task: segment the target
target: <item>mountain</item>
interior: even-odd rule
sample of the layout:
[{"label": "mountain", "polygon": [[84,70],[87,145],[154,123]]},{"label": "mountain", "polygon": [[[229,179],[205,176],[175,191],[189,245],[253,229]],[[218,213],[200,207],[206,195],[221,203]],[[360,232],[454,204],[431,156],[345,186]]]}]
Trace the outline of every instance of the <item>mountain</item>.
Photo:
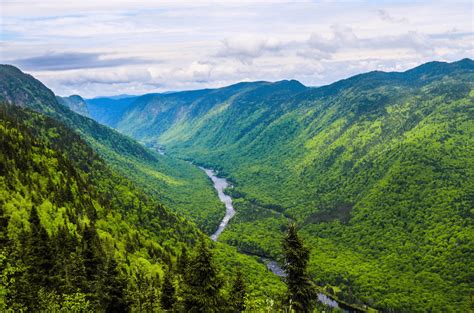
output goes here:
[{"label": "mountain", "polygon": [[[160,156],[132,140],[58,103],[54,94],[36,79],[11,66],[0,66],[0,143],[2,147],[0,157],[0,266],[2,270],[0,310],[65,311],[87,311],[158,310],[162,279],[167,271],[172,271],[175,285],[182,279],[177,273],[185,248],[194,256],[193,247],[196,242],[207,240],[194,224],[173,212],[190,206],[210,208],[205,214],[215,211],[222,215],[222,207],[204,173],[188,163]],[[266,301],[280,301],[283,290],[283,283],[254,257],[239,254],[235,249],[217,242],[212,248],[220,274],[224,297],[229,291],[233,278],[239,269],[246,273],[248,303],[257,308],[264,308]],[[168,176],[176,172],[178,176]]]},{"label": "mountain", "polygon": [[73,111],[84,116],[89,116],[89,112],[87,108],[87,105],[83,98],[77,95],[72,95],[68,97],[61,97],[57,96],[57,101],[61,104],[66,106],[72,110]]},{"label": "mountain", "polygon": [[[2,269],[9,269],[1,274],[7,287],[2,294],[2,309],[9,308],[15,310],[25,309],[50,311],[61,304],[67,310],[77,306],[93,311],[102,309],[113,311],[123,307],[127,293],[135,308],[140,299],[130,296],[141,288],[136,282],[140,275],[150,275],[145,282],[158,291],[157,281],[173,259],[198,235],[197,230],[183,219],[167,211],[162,205],[146,196],[128,180],[115,172],[76,134],[62,124],[47,116],[14,106],[1,104],[0,109],[2,155],[0,160],[1,176],[0,186],[1,210]],[[144,301],[152,301],[153,294],[144,295]],[[62,302],[64,297],[69,297],[69,303]],[[167,231],[172,226],[176,232]]]},{"label": "mountain", "polygon": [[23,73],[18,69],[12,66],[1,66],[0,67],[0,101],[12,103],[44,113],[68,126],[78,132],[87,143],[118,172],[132,180],[149,196],[160,201],[177,212],[192,212],[188,217],[198,225],[200,229],[211,234],[217,227],[225,211],[223,204],[215,196],[215,192],[205,173],[196,167],[185,162],[160,155],[148,149],[131,139],[91,119],[75,113],[66,106],[59,104],[54,93],[33,77]]},{"label": "mountain", "polygon": [[64,112],[64,107],[58,103],[53,92],[46,88],[44,88],[42,83],[31,76],[27,74],[23,74],[18,68],[10,65],[2,65],[0,67],[1,72],[0,81],[0,101],[24,107],[28,107],[36,110],[50,113],[59,112]]},{"label": "mountain", "polygon": [[233,182],[233,188],[228,191],[233,197],[237,213],[220,239],[245,251],[278,258],[281,254],[279,240],[288,218],[298,221],[304,237],[312,246],[310,271],[315,281],[350,302],[365,303],[380,309],[412,312],[443,309],[449,311],[469,311],[473,291],[472,274],[474,255],[474,203],[474,122],[474,62],[468,58],[453,63],[431,62],[404,72],[368,72],[318,88],[309,88],[295,81],[242,83],[224,88],[141,96],[131,103],[114,126],[119,131],[147,144],[164,146],[168,154],[214,168]]},{"label": "mountain", "polygon": [[111,98],[103,97],[91,99],[86,99],[87,108],[90,113],[90,117],[102,124],[104,124],[112,127],[116,127],[116,125],[123,113],[128,107],[136,98],[135,96],[121,96],[117,97],[113,97]]}]

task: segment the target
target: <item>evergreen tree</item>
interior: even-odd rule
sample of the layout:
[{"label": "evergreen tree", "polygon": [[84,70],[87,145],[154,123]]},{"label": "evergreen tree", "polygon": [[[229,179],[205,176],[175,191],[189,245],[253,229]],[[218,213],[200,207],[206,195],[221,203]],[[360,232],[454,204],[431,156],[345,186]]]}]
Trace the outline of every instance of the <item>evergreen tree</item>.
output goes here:
[{"label": "evergreen tree", "polygon": [[189,261],[184,277],[182,290],[182,294],[184,310],[190,312],[218,312],[222,311],[222,300],[220,292],[223,283],[218,274],[218,270],[213,261],[213,256],[211,251],[207,245],[205,239],[201,238],[198,248],[194,255]]},{"label": "evergreen tree", "polygon": [[8,225],[8,218],[5,214],[5,210],[4,210],[3,206],[0,206],[0,247],[7,247],[8,240],[7,231],[6,232]]},{"label": "evergreen tree", "polygon": [[100,269],[101,271],[104,267],[105,262],[104,257],[104,253],[100,241],[100,239],[95,229],[94,224],[89,225],[91,226],[85,226],[83,233],[83,237],[82,248],[84,264],[86,271],[86,277],[88,281],[92,281],[96,280],[100,274]]},{"label": "evergreen tree", "polygon": [[183,275],[185,274],[189,259],[188,260],[188,255],[187,250],[185,246],[183,246],[178,261],[177,269],[179,274]]},{"label": "evergreen tree", "polygon": [[233,312],[241,312],[245,311],[245,294],[246,296],[245,284],[241,270],[239,269],[237,273],[235,281],[231,291],[229,302]]},{"label": "evergreen tree", "polygon": [[171,272],[168,270],[165,275],[163,283],[161,297],[161,301],[160,299],[162,309],[167,310],[167,311],[172,309],[176,301],[175,290],[172,279]]},{"label": "evergreen tree", "polygon": [[302,240],[298,235],[296,225],[292,223],[288,226],[288,231],[283,242],[283,246],[285,257],[285,264],[284,268],[287,274],[286,281],[288,288],[288,301],[292,309],[297,312],[311,312],[312,309],[315,303],[316,295],[315,289],[307,273],[307,266],[309,259],[309,254],[310,250],[304,244]]},{"label": "evergreen tree", "polygon": [[50,285],[50,281],[51,273],[53,268],[52,253],[50,245],[48,233],[47,232],[41,223],[36,207],[33,207],[30,213],[29,221],[30,225],[30,232],[28,236],[27,242],[25,262],[28,270],[29,279],[33,287],[37,290],[41,287],[45,287]]},{"label": "evergreen tree", "polygon": [[99,285],[101,286],[100,294],[101,296],[101,307],[105,308],[106,312],[111,312],[115,313],[126,312],[128,311],[128,306],[125,300],[125,296],[124,292],[126,288],[126,281],[121,276],[118,270],[118,265],[115,259],[111,258],[107,264],[104,272],[101,276],[101,280]]}]

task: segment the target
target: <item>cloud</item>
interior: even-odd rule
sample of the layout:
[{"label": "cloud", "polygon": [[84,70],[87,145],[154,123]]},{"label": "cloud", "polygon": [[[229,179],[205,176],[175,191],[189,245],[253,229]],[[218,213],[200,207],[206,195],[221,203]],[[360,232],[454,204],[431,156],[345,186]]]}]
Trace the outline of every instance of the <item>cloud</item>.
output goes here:
[{"label": "cloud", "polygon": [[395,23],[407,23],[410,21],[406,18],[396,18],[394,17],[385,10],[381,9],[377,10],[376,11],[376,12],[380,19],[381,19],[388,22]]},{"label": "cloud", "polygon": [[472,5],[470,0],[459,0],[454,7],[448,0],[432,1],[424,0],[408,2],[384,1],[343,1],[231,0],[227,1],[205,0],[201,1],[97,0],[70,1],[50,0],[39,1],[7,0],[2,5],[0,52],[2,62],[14,64],[36,76],[59,94],[77,93],[86,96],[154,92],[215,87],[231,84],[239,81],[297,79],[308,85],[321,85],[362,72],[373,70],[403,70],[424,62],[435,60],[452,61],[473,55]]},{"label": "cloud", "polygon": [[67,52],[57,53],[54,52],[43,55],[20,59],[13,60],[12,64],[17,65],[27,70],[35,70],[56,71],[78,69],[96,68],[113,67],[117,66],[138,64],[150,62],[146,60],[135,58],[111,58],[106,55],[99,53],[71,52]]},{"label": "cloud", "polygon": [[262,56],[267,53],[276,53],[289,46],[290,43],[286,43],[275,37],[265,37],[254,35],[240,35],[222,40],[222,46],[216,55],[218,57],[230,58],[235,58],[243,62],[248,63],[253,59]]},{"label": "cloud", "polygon": [[359,45],[359,40],[353,31],[351,27],[343,25],[336,25],[331,26],[330,35],[325,37],[318,32],[314,32],[310,35],[308,40],[303,44],[303,48],[297,52],[298,55],[305,58],[324,59],[330,59],[334,53],[345,48],[353,48]]}]

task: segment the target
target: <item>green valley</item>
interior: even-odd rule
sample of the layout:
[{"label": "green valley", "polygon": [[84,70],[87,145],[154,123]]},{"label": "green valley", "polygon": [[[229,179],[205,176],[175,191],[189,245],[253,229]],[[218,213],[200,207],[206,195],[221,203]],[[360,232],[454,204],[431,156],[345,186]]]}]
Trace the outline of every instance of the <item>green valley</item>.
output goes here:
[{"label": "green valley", "polygon": [[126,0],[42,1],[5,0],[0,6],[0,312],[13,313],[383,313],[474,313],[474,0],[369,1],[285,0],[231,1],[227,0],[171,1]]},{"label": "green valley", "polygon": [[[226,301],[237,271],[245,272],[247,307],[262,310],[271,302],[278,308],[285,290],[281,280],[270,272],[257,258],[240,254],[233,248],[221,243],[211,243],[195,224],[172,212],[165,204],[172,198],[174,211],[201,205],[208,220],[213,207],[221,214],[221,205],[204,173],[185,162],[161,157],[128,138],[72,111],[58,103],[52,92],[38,81],[10,66],[1,66],[0,71],[1,94],[0,109],[1,152],[0,165],[1,268],[0,305],[1,311],[72,311],[76,312],[162,311],[161,301],[165,276],[171,274],[171,283],[176,286],[177,307],[187,296],[184,282],[187,262],[200,254],[196,249],[203,245],[211,245],[219,287],[218,298]],[[206,220],[197,214],[196,221]],[[208,226],[201,224],[203,231]]]},{"label": "green valley", "polygon": [[280,242],[289,218],[302,226],[302,234],[311,247],[310,273],[315,282],[348,302],[366,304],[380,309],[412,312],[444,308],[449,311],[467,311],[471,304],[474,251],[473,203],[474,191],[474,141],[473,102],[474,62],[468,58],[454,63],[431,62],[404,72],[372,72],[355,76],[324,87],[306,87],[296,81],[241,83],[224,88],[140,96],[130,103],[113,126],[119,131],[149,145],[165,147],[167,154],[216,169],[234,184],[227,192],[233,197],[237,213],[219,239],[244,251],[278,259],[282,257]]}]

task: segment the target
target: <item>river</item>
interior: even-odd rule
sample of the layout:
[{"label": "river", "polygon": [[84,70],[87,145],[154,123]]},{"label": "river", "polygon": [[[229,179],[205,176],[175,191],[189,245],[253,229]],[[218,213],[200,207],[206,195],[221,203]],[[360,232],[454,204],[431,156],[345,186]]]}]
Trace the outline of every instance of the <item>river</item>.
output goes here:
[{"label": "river", "polygon": [[[236,213],[232,203],[232,198],[224,193],[225,188],[226,188],[230,185],[225,178],[217,177],[217,173],[213,170],[200,167],[207,175],[211,179],[221,201],[225,204],[226,210],[225,215],[214,234],[210,235],[212,240],[216,241],[221,233],[225,230],[229,222]],[[323,293],[318,293],[318,300],[322,303],[332,308],[338,308],[342,312],[346,313],[353,312],[360,312],[338,302],[327,295]],[[276,261],[266,258],[261,257],[262,262],[264,262],[267,267],[271,272],[280,277],[285,277],[286,273]]]},{"label": "river", "polygon": [[225,204],[226,210],[225,215],[214,234],[210,236],[212,240],[216,241],[219,236],[224,230],[227,226],[229,221],[235,214],[235,210],[232,203],[232,198],[224,193],[224,189],[228,187],[229,185],[226,179],[217,177],[216,173],[212,170],[200,167],[207,175],[211,179],[216,190],[218,194],[219,199]]}]

